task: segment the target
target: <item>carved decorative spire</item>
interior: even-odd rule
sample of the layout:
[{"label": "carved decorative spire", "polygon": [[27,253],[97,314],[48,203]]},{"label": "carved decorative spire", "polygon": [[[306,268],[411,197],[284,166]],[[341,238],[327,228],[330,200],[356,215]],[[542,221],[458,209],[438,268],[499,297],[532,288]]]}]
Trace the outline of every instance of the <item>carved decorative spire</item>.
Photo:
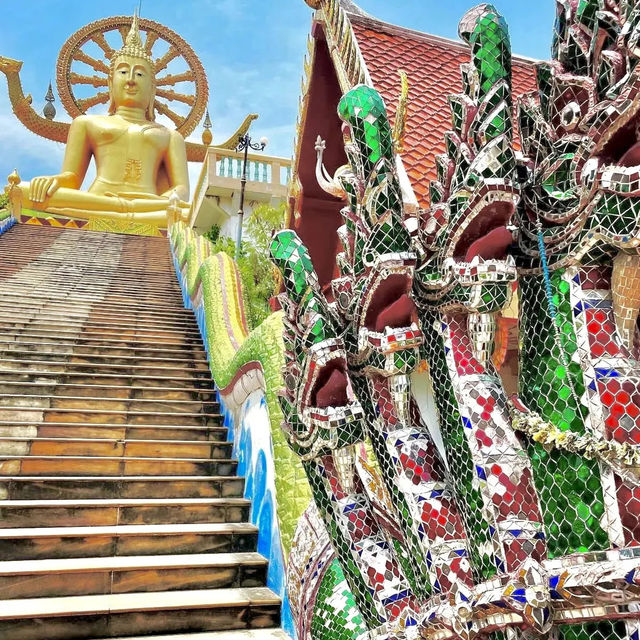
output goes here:
[{"label": "carved decorative spire", "polygon": [[213,140],[213,136],[211,131],[212,125],[209,114],[208,109],[206,111],[205,119],[203,125],[204,129],[202,135],[202,140],[203,144],[209,146]]},{"label": "carved decorative spire", "polygon": [[404,70],[399,70],[399,73],[401,85],[394,123],[393,134],[393,139],[396,153],[402,153],[404,146],[404,136],[406,125],[408,101],[409,87],[407,75]]},{"label": "carved decorative spire", "polygon": [[55,100],[54,94],[53,94],[51,82],[50,81],[48,88],[45,98],[46,103],[43,109],[43,115],[49,120],[53,120],[56,114],[56,110],[53,104]]},{"label": "carved decorative spire", "polygon": [[14,169],[12,173],[9,175],[7,180],[9,184],[10,187],[14,187],[20,183],[21,179],[17,171],[17,169]]}]

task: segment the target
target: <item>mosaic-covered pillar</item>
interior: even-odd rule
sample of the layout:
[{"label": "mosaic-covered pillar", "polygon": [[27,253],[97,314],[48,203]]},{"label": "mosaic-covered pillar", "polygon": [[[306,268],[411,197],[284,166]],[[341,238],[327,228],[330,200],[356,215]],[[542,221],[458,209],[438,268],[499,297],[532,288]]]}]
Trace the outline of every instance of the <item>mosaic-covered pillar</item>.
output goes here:
[{"label": "mosaic-covered pillar", "polygon": [[[438,180],[431,185],[432,208],[421,215],[416,239],[424,256],[415,282],[425,340],[423,351],[429,365],[449,467],[456,480],[456,497],[465,523],[475,580],[480,582],[500,573],[517,574],[525,565],[538,573],[546,556],[545,533],[533,481],[531,464],[512,427],[508,399],[491,359],[496,314],[509,303],[516,278],[515,262],[506,253],[513,240],[511,221],[519,197],[512,140],[511,95],[511,56],[506,23],[491,5],[481,5],[468,12],[460,22],[459,34],[471,46],[471,63],[462,65],[463,93],[450,98],[453,129],[445,135],[447,154],[438,158]],[[527,624],[539,632],[547,629],[550,622],[548,595],[521,601]]]},{"label": "mosaic-covered pillar", "polygon": [[284,376],[287,387],[280,397],[284,418],[283,429],[292,448],[301,457],[316,502],[356,602],[369,629],[380,639],[404,638],[407,631],[416,631],[418,603],[398,561],[391,541],[379,525],[361,479],[356,471],[354,449],[364,439],[364,414],[351,384],[339,320],[322,294],[307,250],[295,232],[281,231],[274,237],[271,247],[272,258],[283,274],[285,293],[279,296],[286,313],[284,338],[286,362]]},{"label": "mosaic-covered pillar", "polygon": [[[331,180],[319,165],[319,182],[329,193],[344,197],[348,204],[342,212],[345,223],[338,231],[343,248],[337,259],[340,276],[332,282],[336,310],[344,322],[348,364],[356,392],[364,407],[368,436],[405,540],[405,549],[411,560],[410,576],[417,594],[423,598],[442,593],[457,592],[463,609],[467,591],[472,583],[463,527],[446,478],[446,468],[412,400],[409,376],[418,364],[418,348],[423,339],[411,293],[416,257],[411,246],[411,239],[403,220],[403,207],[390,128],[384,104],[378,93],[367,86],[359,86],[343,96],[337,109],[342,120],[345,148],[350,165],[339,169]],[[467,623],[451,622],[463,632]]]},{"label": "mosaic-covered pillar", "polygon": [[[573,553],[596,558],[600,550],[639,546],[640,482],[638,472],[640,432],[640,364],[632,354],[636,348],[634,326],[640,302],[640,274],[637,269],[640,240],[640,158],[638,154],[638,97],[640,82],[636,68],[640,12],[635,2],[584,0],[578,3],[558,2],[551,62],[537,64],[538,94],[525,96],[519,106],[521,140],[524,157],[520,165],[523,199],[517,216],[520,301],[520,369],[519,394],[527,409],[536,414],[516,418],[530,438],[528,446],[548,536],[549,554],[563,566],[571,566]],[[637,621],[605,622],[592,626],[560,627],[566,638],[636,638],[640,629]]]}]

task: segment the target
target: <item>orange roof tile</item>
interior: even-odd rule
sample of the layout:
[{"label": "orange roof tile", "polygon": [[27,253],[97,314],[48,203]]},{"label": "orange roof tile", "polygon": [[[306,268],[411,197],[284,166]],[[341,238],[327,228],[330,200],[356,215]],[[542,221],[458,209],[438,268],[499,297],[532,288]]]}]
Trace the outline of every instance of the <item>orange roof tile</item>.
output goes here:
[{"label": "orange roof tile", "polygon": [[[355,15],[349,15],[360,48],[375,87],[384,98],[391,120],[394,117],[400,88],[399,70],[405,70],[409,81],[409,99],[403,159],[419,203],[421,207],[427,207],[429,202],[429,181],[436,178],[435,155],[444,152],[444,133],[451,128],[451,121],[448,96],[462,91],[460,64],[470,60],[469,50],[464,44],[413,31]],[[533,62],[515,58],[513,62],[513,81],[515,97],[536,88]]]}]

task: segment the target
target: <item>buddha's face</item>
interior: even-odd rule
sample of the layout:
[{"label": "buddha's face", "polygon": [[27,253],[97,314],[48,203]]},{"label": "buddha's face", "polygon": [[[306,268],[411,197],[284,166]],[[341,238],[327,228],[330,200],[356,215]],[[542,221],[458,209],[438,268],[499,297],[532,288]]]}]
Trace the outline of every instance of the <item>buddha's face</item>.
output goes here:
[{"label": "buddha's face", "polygon": [[120,106],[144,109],[148,114],[154,97],[155,87],[155,80],[153,72],[148,62],[140,58],[120,54],[116,60],[113,69],[113,73],[110,79],[110,88],[112,103],[116,108]]}]

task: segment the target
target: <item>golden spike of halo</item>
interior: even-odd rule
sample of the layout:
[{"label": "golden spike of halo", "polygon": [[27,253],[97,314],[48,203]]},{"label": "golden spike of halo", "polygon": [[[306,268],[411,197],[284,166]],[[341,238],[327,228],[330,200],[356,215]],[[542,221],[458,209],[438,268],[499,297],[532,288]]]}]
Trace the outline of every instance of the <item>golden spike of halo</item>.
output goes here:
[{"label": "golden spike of halo", "polygon": [[398,99],[398,103],[394,120],[393,135],[393,142],[396,153],[402,153],[404,145],[404,137],[406,125],[407,112],[408,102],[409,86],[407,74],[404,70],[399,70],[401,85],[400,94]]},{"label": "golden spike of halo", "polygon": [[131,27],[125,39],[124,45],[119,51],[115,52],[111,58],[112,67],[117,58],[124,55],[146,60],[153,69],[153,59],[143,44],[139,29],[139,20],[136,12],[132,19]]}]

